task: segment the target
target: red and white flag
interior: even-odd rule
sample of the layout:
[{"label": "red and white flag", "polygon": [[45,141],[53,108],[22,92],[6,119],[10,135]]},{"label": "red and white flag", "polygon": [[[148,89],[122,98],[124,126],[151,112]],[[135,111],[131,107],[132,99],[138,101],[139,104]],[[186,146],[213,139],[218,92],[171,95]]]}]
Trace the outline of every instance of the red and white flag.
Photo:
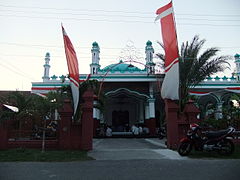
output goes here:
[{"label": "red and white flag", "polygon": [[172,3],[171,1],[170,3],[160,8],[156,11],[157,16],[155,20],[156,21],[160,19],[161,24],[162,36],[164,46],[165,54],[165,76],[164,80],[162,84],[161,95],[163,99],[179,100],[179,57],[177,39],[173,10]]},{"label": "red and white flag", "polygon": [[78,106],[79,98],[79,73],[78,62],[77,58],[76,53],[72,44],[62,25],[62,30],[64,42],[65,51],[67,62],[69,74],[70,81],[70,85],[72,93],[74,106],[74,116],[75,114]]}]

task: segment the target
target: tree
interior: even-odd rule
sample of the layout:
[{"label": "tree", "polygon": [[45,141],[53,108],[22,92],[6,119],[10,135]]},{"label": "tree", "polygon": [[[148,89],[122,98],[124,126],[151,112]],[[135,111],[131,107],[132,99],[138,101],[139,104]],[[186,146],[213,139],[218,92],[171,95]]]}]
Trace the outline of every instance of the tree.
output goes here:
[{"label": "tree", "polygon": [[[189,95],[188,93],[190,88],[193,88],[205,79],[210,76],[218,72],[222,72],[229,67],[229,63],[227,61],[231,58],[228,56],[216,56],[219,51],[219,49],[215,47],[209,48],[201,53],[203,45],[207,41],[203,39],[201,41],[196,34],[191,42],[186,41],[185,43],[182,43],[180,53],[179,63],[180,81],[180,109],[182,112],[184,108],[189,99]],[[164,62],[165,58],[164,54],[160,53],[156,55]],[[164,49],[163,45],[159,44],[163,47]]]},{"label": "tree", "polygon": [[21,122],[31,117],[32,115],[32,96],[29,96],[21,92],[17,91],[16,91],[9,94],[9,97],[11,104],[12,105],[18,108],[18,112],[12,112],[7,115],[9,118],[13,118],[14,117],[18,123],[19,134],[19,137],[21,137],[22,123],[24,122]]},{"label": "tree", "polygon": [[102,113],[104,111],[105,99],[105,97],[102,91],[101,90],[101,83],[99,81],[95,80],[88,80],[81,83],[80,84],[79,88],[80,98],[79,102],[80,102],[78,106],[78,112],[76,119],[79,120],[81,119],[82,112],[81,107],[81,103],[83,103],[83,94],[89,89],[93,90],[94,95],[97,95],[98,101],[98,105],[94,104],[94,107],[99,109]]}]

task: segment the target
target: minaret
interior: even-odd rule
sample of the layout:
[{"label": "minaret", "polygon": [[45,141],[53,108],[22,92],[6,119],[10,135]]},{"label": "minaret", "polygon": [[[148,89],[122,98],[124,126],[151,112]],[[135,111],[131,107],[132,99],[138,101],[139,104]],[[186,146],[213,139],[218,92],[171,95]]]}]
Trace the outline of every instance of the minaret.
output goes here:
[{"label": "minaret", "polygon": [[235,75],[236,73],[236,76],[237,81],[240,81],[240,55],[238,54],[237,54],[233,57],[235,57],[236,71]]},{"label": "minaret", "polygon": [[148,74],[154,74],[155,72],[155,63],[153,62],[153,58],[154,50],[152,46],[152,42],[151,41],[147,41],[145,50],[146,56],[145,61],[146,59],[146,65]]},{"label": "minaret", "polygon": [[49,81],[50,77],[49,76],[50,64],[49,66],[50,57],[50,53],[47,52],[45,56],[45,64],[43,65],[44,69],[44,74],[42,78],[43,80],[43,82]]},{"label": "minaret", "polygon": [[100,60],[99,56],[100,50],[99,46],[97,42],[93,42],[91,51],[92,53],[92,63],[90,65],[90,70],[91,74],[97,74],[98,72],[99,67],[100,69],[99,60]]}]

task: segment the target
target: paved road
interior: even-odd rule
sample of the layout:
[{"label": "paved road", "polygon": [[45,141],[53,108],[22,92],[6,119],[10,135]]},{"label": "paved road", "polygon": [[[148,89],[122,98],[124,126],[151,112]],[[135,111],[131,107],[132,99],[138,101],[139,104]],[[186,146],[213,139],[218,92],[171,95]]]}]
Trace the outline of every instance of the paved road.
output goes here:
[{"label": "paved road", "polygon": [[181,180],[218,180],[239,179],[240,175],[239,166],[240,168],[240,161],[230,160],[225,161],[221,160],[172,160],[163,159],[159,160],[105,160],[81,162],[53,163],[0,163],[0,179],[3,180],[134,180]]},{"label": "paved road", "polygon": [[28,162],[20,163],[0,163],[0,180],[54,180],[52,179],[61,180],[124,180],[130,180],[134,179],[139,180],[196,180],[207,180],[209,179],[214,180],[239,179],[240,175],[240,160],[203,160],[181,159],[175,154],[169,151],[158,144],[159,142],[153,139],[106,139],[104,140],[95,140],[94,142],[95,150],[89,153],[91,155],[97,158],[97,160],[81,162],[49,163]]}]

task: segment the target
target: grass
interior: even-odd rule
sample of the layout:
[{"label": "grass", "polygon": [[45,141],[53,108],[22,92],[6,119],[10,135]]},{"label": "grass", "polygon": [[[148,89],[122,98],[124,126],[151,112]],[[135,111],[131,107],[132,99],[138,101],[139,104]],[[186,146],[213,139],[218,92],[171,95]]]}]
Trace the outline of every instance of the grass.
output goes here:
[{"label": "grass", "polygon": [[240,145],[235,145],[235,150],[233,154],[231,155],[226,156],[218,154],[219,153],[212,151],[214,152],[207,152],[197,151],[193,150],[190,154],[189,157],[192,158],[210,158],[225,159],[240,159]]},{"label": "grass", "polygon": [[0,151],[0,162],[11,162],[22,161],[20,162],[26,161],[45,162],[63,162],[76,161],[80,161],[93,160],[92,158],[87,156],[87,152],[85,151],[80,151],[60,150],[49,150],[42,153],[41,150],[36,149],[32,149],[18,148],[19,149],[1,150]]}]

